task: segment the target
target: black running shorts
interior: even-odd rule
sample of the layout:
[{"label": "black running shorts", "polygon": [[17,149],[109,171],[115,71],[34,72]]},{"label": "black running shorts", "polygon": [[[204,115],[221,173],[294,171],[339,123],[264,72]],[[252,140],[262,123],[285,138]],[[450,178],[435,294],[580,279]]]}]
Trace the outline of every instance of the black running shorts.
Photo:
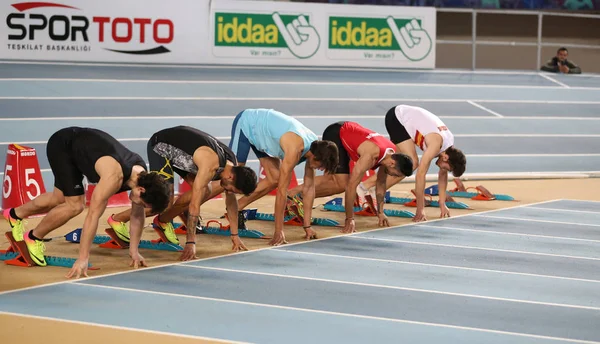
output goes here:
[{"label": "black running shorts", "polygon": [[154,140],[148,140],[147,149],[147,153],[149,164],[149,168],[151,172],[156,172],[164,178],[166,182],[170,184],[174,184],[174,173],[177,173],[184,180],[189,173],[180,169],[172,166],[170,161],[166,158],[157,153],[154,149],[155,145]]},{"label": "black running shorts", "polygon": [[404,126],[401,124],[396,116],[395,111],[396,107],[392,107],[387,113],[385,117],[385,124],[387,132],[390,136],[390,140],[395,144],[397,144],[407,140],[411,140],[411,138]]},{"label": "black running shorts", "polygon": [[83,184],[83,179],[84,175],[76,165],[71,155],[72,149],[73,132],[69,127],[58,131],[51,136],[47,142],[46,151],[48,161],[54,177],[54,187],[62,192],[64,196],[68,197],[84,195],[85,192]]}]

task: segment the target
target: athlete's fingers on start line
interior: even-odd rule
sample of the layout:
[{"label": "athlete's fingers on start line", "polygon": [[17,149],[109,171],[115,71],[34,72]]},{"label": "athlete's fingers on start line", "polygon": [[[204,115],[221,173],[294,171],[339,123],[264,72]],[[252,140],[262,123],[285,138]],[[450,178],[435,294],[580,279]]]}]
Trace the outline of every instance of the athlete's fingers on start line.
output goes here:
[{"label": "athlete's fingers on start line", "polygon": [[137,269],[140,267],[147,267],[148,265],[146,264],[144,260],[132,260],[130,264],[130,267],[134,267],[132,268]]},{"label": "athlete's fingers on start line", "polygon": [[247,247],[240,241],[239,243],[237,242],[233,242],[232,245],[232,250],[237,252],[242,251],[248,251]]},{"label": "athlete's fingers on start line", "polygon": [[304,237],[306,241],[307,240],[317,239],[317,235],[316,231],[315,231],[310,228],[308,228],[306,229],[305,230],[306,233]]},{"label": "athlete's fingers on start line", "polygon": [[198,259],[197,255],[196,257],[196,252],[195,245],[191,245],[191,246],[186,245],[180,257],[180,260],[185,261],[196,259]]},{"label": "athlete's fingers on start line", "polygon": [[88,277],[87,272],[87,268],[88,262],[87,260],[83,261],[81,261],[78,259],[73,265],[70,271],[65,277],[70,279],[75,276],[78,280],[83,273],[83,277]]}]

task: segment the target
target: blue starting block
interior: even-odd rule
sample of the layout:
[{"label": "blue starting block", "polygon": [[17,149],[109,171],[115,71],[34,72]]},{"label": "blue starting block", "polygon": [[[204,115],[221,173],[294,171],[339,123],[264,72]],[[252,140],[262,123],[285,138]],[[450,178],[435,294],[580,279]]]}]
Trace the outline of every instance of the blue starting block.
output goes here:
[{"label": "blue starting block", "polygon": [[[470,198],[472,199],[476,197],[481,194],[475,192],[453,191],[449,191],[446,193],[452,196],[452,197],[463,198]],[[495,200],[504,201],[515,201],[514,197],[508,195],[502,194],[493,194]]]},{"label": "blue starting block", "polygon": [[[61,257],[51,256],[45,256],[45,259],[47,266],[54,266],[71,268],[77,259],[72,258]],[[0,253],[0,261],[5,261],[14,259],[19,256],[19,252],[8,252],[6,253]],[[88,264],[88,268],[91,268],[93,266],[90,264]]]},{"label": "blue starting block", "polygon": [[19,254],[18,252],[7,252],[5,253],[0,253],[0,260],[4,261],[16,258]]},{"label": "blue starting block", "polygon": [[[399,204],[407,206],[416,206],[415,202],[414,205],[410,204],[416,201],[415,199],[389,196],[389,191],[386,195],[385,202],[392,204]],[[445,202],[448,208],[457,209],[471,209],[468,205],[462,202]],[[425,206],[438,207],[439,209],[439,201],[433,201],[426,200]]]},{"label": "blue starting block", "polygon": [[[218,227],[205,226],[201,228],[205,234],[211,234],[225,236],[230,236],[231,234],[230,229],[222,229]],[[238,229],[238,233],[239,237],[254,238],[266,238],[262,232],[256,230],[246,229]]]},{"label": "blue starting block", "polygon": [[[148,240],[141,240],[138,247],[145,249],[159,250],[179,252],[184,250],[182,246],[171,243],[159,242],[155,242]],[[65,239],[70,242],[75,243],[80,243],[82,228],[78,228],[65,235]],[[96,235],[93,240],[93,244],[103,245],[107,244],[113,239],[109,236]],[[126,246],[121,248],[127,248]]]},{"label": "blue starting block", "polygon": [[[482,186],[465,188],[459,178],[455,178],[454,181],[457,186],[456,189],[447,191],[447,194],[453,197],[462,198],[469,198],[475,200],[488,200],[511,201],[515,201],[514,197],[504,194],[492,194],[488,191]],[[438,185],[434,185],[430,187],[425,189],[425,194],[433,196],[439,195],[439,189]],[[469,189],[476,189],[482,192],[471,192],[465,191]],[[457,191],[459,190],[466,190],[464,191]]]},{"label": "blue starting block", "polygon": [[[11,232],[6,232],[5,235],[10,243],[10,247],[6,250],[0,250],[0,260],[5,262],[8,265],[24,267],[30,267],[37,266],[31,258],[26,245],[24,241],[15,241]],[[63,257],[51,256],[44,256],[47,266],[54,266],[71,268],[76,261],[76,259]],[[91,263],[88,263],[88,270],[100,270],[97,267],[93,267]]]},{"label": "blue starting block", "polygon": [[[330,211],[341,212],[345,212],[345,208],[343,204],[342,198],[336,198],[329,201],[324,205],[324,209]],[[412,218],[416,215],[410,211],[402,210],[388,209],[384,209],[384,215],[391,217],[395,217]],[[354,207],[354,213],[359,212],[363,210],[361,207]]]},{"label": "blue starting block", "polygon": [[439,190],[438,185],[434,185],[429,187],[424,190],[425,195],[428,195],[435,196],[439,195]]},{"label": "blue starting block", "polygon": [[[275,221],[274,214],[260,213],[253,209],[254,210],[248,213],[247,220],[271,221],[271,222]],[[317,226],[328,226],[335,227],[340,225],[338,221],[332,219],[322,218],[313,218],[310,224]],[[293,217],[289,216],[284,218],[284,222],[290,221]]]},{"label": "blue starting block", "polygon": [[[201,230],[197,230],[196,234],[206,234],[226,236],[230,236],[230,229],[224,227],[217,221],[213,220],[208,222],[214,222],[212,221],[219,223],[219,227],[211,226],[203,226]],[[239,237],[253,238],[257,238],[266,239],[267,237],[261,232],[257,230],[245,229],[238,229],[238,233]],[[178,229],[180,227],[184,225],[180,223],[174,223],[174,228]]]},{"label": "blue starting block", "polygon": [[[448,208],[457,209],[470,209],[470,207],[466,204],[462,202],[445,202],[445,203]],[[439,201],[430,201],[429,204],[429,206],[436,207],[440,207]]]}]

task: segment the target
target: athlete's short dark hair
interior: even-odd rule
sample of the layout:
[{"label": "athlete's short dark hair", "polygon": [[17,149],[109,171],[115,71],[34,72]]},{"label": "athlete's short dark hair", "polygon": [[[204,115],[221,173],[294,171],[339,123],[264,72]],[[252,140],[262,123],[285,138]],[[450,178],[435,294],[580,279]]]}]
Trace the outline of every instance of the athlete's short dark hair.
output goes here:
[{"label": "athlete's short dark hair", "polygon": [[337,146],[334,142],[326,140],[317,140],[312,142],[309,150],[314,156],[316,161],[321,163],[326,173],[331,174],[335,172],[338,166],[339,162],[339,150]]},{"label": "athlete's short dark hair", "polygon": [[448,163],[452,169],[452,173],[454,177],[458,177],[462,176],[465,171],[466,167],[466,157],[462,151],[452,146],[445,151],[448,156]]},{"label": "athlete's short dark hair", "polygon": [[254,192],[257,186],[257,176],[254,170],[248,167],[244,166],[235,166],[231,169],[234,175],[234,185],[237,189],[241,190],[244,195],[249,195]]},{"label": "athlete's short dark hair", "polygon": [[152,211],[154,213],[161,213],[167,208],[170,202],[170,190],[169,185],[162,176],[155,172],[149,172],[143,171],[138,175],[137,186],[142,187],[146,190],[140,194],[140,198],[146,203],[151,205]]},{"label": "athlete's short dark hair", "polygon": [[397,171],[401,173],[406,177],[408,177],[412,175],[413,171],[413,162],[411,158],[407,155],[402,153],[396,153],[391,156],[391,157],[395,162],[395,167]]}]

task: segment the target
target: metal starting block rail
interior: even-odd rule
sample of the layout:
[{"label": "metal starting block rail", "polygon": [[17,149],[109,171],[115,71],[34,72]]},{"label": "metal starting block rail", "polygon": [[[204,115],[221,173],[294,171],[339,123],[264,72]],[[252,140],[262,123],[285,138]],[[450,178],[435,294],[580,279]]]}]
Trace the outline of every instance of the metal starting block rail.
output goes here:
[{"label": "metal starting block rail", "polygon": [[[458,178],[453,178],[456,185],[456,188],[447,191],[447,194],[453,197],[462,198],[469,198],[473,200],[490,201],[494,200],[503,201],[516,201],[512,196],[504,194],[493,194],[483,186],[479,185],[475,187],[465,187],[461,180]],[[439,194],[439,189],[438,185],[434,185],[425,189],[425,194],[435,196]],[[474,188],[475,192],[469,192],[469,190]]]},{"label": "metal starting block rail", "polygon": [[[108,228],[104,231],[109,235],[107,236],[96,235],[94,238],[93,243],[98,245],[103,248],[118,249],[125,249],[129,248],[129,243],[122,240],[118,237],[112,228]],[[183,247],[169,242],[164,242],[161,238],[154,240],[141,240],[139,244],[139,248],[156,250],[171,251],[178,252],[183,251]],[[66,240],[73,243],[79,243],[82,229],[78,228],[65,235]]]},{"label": "metal starting block rail", "polygon": [[[231,234],[229,227],[229,225],[223,226],[220,221],[215,220],[207,221],[207,224],[201,229],[207,234],[213,234],[226,236],[230,236]],[[266,236],[261,232],[256,230],[246,229],[238,229],[238,235],[241,237],[253,238],[266,239],[272,239]],[[218,227],[210,226],[211,223],[215,223],[219,225]]]},{"label": "metal starting block rail", "polygon": [[[344,207],[342,198],[335,198],[331,200],[324,204],[324,209],[330,211],[341,212],[345,212],[345,207]],[[412,218],[416,215],[410,211],[402,210],[388,209],[384,209],[384,213],[386,216],[393,217]],[[355,206],[354,211],[356,215],[365,216],[378,216],[370,207],[366,207]]]},{"label": "metal starting block rail", "polygon": [[[257,212],[257,209],[249,209],[243,211],[248,213],[243,215],[248,219],[246,220],[272,221],[271,222],[275,221],[274,214],[262,213]],[[340,226],[339,222],[335,220],[331,219],[323,218],[313,218],[310,225],[321,226],[328,226],[335,227]],[[284,218],[284,224],[288,225],[299,226],[303,226],[304,222],[299,216],[288,216]]]},{"label": "metal starting block rail", "polygon": [[[385,195],[385,203],[394,204],[398,204],[403,205],[409,207],[415,207],[417,206],[415,198],[409,198],[395,197],[391,196],[389,190]],[[445,202],[445,203],[448,208],[459,209],[471,209],[468,205],[462,202],[449,201]],[[440,207],[439,201],[425,199],[425,206],[436,207]]]},{"label": "metal starting block rail", "polygon": [[[222,223],[216,220],[210,220],[206,225],[201,228],[197,228],[196,233],[199,234],[206,234],[226,236],[230,236],[231,232],[228,224],[225,227]],[[263,233],[257,230],[245,229],[238,229],[238,233],[239,237],[243,237],[257,239],[272,239]],[[181,223],[174,223],[175,233],[180,234],[187,234],[187,229],[185,225]],[[217,226],[209,226],[213,223],[219,224]]]}]

